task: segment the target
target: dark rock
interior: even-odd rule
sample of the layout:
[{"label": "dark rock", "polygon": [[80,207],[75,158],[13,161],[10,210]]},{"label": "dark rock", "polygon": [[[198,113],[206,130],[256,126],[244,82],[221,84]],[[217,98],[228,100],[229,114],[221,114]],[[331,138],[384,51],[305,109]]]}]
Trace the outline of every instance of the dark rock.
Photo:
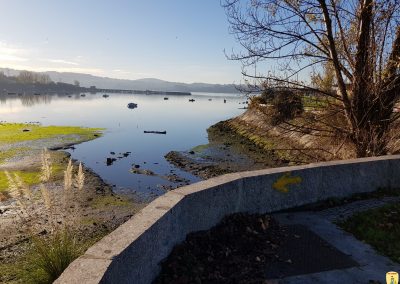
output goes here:
[{"label": "dark rock", "polygon": [[134,168],[132,168],[131,171],[133,174],[141,174],[150,176],[154,176],[156,174],[153,171],[144,169],[145,170]]},{"label": "dark rock", "polygon": [[138,107],[139,106],[135,103],[128,103],[127,107],[130,109],[133,109]]},{"label": "dark rock", "polygon": [[107,158],[106,162],[107,166],[109,166],[113,164],[114,161],[115,163],[116,159],[114,158]]}]

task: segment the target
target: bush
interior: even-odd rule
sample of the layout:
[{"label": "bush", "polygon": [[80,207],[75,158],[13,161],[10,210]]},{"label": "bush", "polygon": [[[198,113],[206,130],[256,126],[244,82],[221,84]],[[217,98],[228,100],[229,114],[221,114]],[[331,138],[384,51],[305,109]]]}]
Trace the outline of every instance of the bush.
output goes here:
[{"label": "bush", "polygon": [[[41,160],[41,170],[40,177],[41,183],[37,192],[34,192],[28,185],[24,183],[18,173],[13,173],[5,172],[8,181],[9,193],[11,197],[15,199],[19,207],[18,221],[21,222],[21,231],[26,231],[32,241],[32,246],[26,254],[22,269],[17,276],[25,283],[53,283],[61,274],[66,269],[70,263],[83,253],[83,245],[78,245],[76,241],[76,233],[74,224],[79,223],[77,219],[81,216],[77,208],[76,203],[83,192],[85,177],[81,163],[75,176],[73,173],[73,167],[71,159],[64,173],[64,188],[61,192],[51,191],[46,187],[46,183],[50,181],[53,169],[50,156],[46,149],[42,151]],[[45,224],[41,223],[33,224],[35,211],[31,209],[42,206],[44,210],[40,213],[45,216]],[[37,232],[46,232],[43,236]],[[57,208],[60,206],[64,207],[62,209]],[[56,195],[61,193],[61,197]],[[59,214],[61,209],[63,213]]]},{"label": "bush", "polygon": [[273,101],[275,97],[276,93],[277,92],[273,90],[268,88],[269,89],[264,89],[262,93],[261,92],[260,100],[265,104],[271,104]]},{"label": "bush", "polygon": [[28,254],[24,267],[23,275],[21,277],[24,283],[53,283],[69,265],[74,260],[82,253],[82,249],[77,243],[73,235],[66,230],[62,230],[54,233],[47,237],[32,237],[33,244]]},{"label": "bush", "polygon": [[304,108],[301,96],[291,91],[287,90],[274,91],[273,95],[272,93],[268,94],[268,99],[271,100],[272,107],[271,110],[271,124],[275,125],[279,124],[288,120],[290,120],[303,113]]}]

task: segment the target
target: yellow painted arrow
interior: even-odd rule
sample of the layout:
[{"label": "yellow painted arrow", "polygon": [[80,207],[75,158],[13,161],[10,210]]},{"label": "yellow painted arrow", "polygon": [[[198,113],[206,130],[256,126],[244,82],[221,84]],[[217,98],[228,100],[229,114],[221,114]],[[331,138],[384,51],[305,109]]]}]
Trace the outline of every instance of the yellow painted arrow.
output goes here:
[{"label": "yellow painted arrow", "polygon": [[284,193],[288,193],[290,191],[289,190],[288,186],[292,184],[298,184],[302,182],[302,181],[301,177],[297,176],[291,176],[291,172],[287,172],[273,183],[272,187],[277,190]]}]

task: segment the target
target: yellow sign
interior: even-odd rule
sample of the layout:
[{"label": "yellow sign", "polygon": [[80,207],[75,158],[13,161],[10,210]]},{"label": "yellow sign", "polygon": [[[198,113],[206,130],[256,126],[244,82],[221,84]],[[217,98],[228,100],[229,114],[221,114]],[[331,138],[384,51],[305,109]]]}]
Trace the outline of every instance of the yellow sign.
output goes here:
[{"label": "yellow sign", "polygon": [[298,184],[302,182],[302,181],[301,177],[297,176],[291,176],[291,172],[288,172],[286,173],[275,181],[272,186],[275,189],[281,192],[285,193],[289,192],[289,190],[288,186],[292,184]]},{"label": "yellow sign", "polygon": [[386,280],[387,284],[398,284],[399,282],[399,274],[396,272],[390,271],[392,272],[387,272],[386,275]]}]

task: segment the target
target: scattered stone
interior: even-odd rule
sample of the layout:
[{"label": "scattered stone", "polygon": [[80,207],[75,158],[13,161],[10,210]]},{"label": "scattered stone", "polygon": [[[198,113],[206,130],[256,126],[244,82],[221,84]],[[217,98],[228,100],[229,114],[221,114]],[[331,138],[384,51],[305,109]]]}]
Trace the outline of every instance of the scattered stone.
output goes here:
[{"label": "scattered stone", "polygon": [[130,109],[133,109],[138,107],[139,106],[135,103],[128,103],[127,107]]},{"label": "scattered stone", "polygon": [[156,174],[153,171],[145,169],[132,168],[130,171],[131,173],[136,174],[141,174],[150,176],[154,176]]},{"label": "scattered stone", "polygon": [[118,159],[112,158],[107,158],[106,163],[107,166],[111,166],[113,163],[114,162]]}]

